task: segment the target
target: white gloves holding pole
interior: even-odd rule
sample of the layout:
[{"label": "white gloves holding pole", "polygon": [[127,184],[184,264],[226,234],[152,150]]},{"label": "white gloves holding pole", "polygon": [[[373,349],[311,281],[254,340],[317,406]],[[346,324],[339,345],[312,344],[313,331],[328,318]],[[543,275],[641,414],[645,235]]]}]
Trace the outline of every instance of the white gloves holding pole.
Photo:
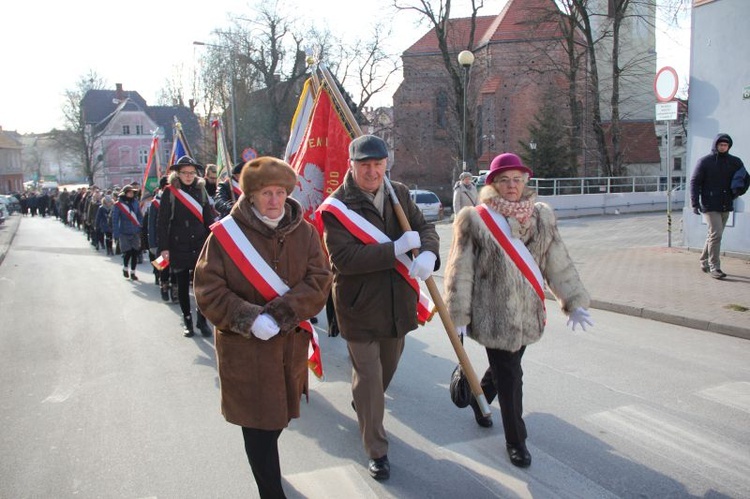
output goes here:
[{"label": "white gloves holding pole", "polygon": [[572,328],[575,332],[577,325],[581,327],[586,332],[586,325],[593,326],[594,324],[592,319],[590,315],[587,310],[581,307],[578,307],[570,313],[568,318],[567,325]]},{"label": "white gloves holding pole", "polygon": [[279,333],[280,329],[273,317],[266,313],[258,315],[251,327],[251,332],[258,338],[265,341],[271,338]]},{"label": "white gloves holding pole", "polygon": [[412,262],[409,271],[409,276],[413,278],[418,278],[424,281],[430,277],[434,269],[437,257],[432,251],[423,251]]},{"label": "white gloves holding pole", "polygon": [[394,252],[396,257],[405,254],[413,249],[417,249],[421,247],[421,241],[419,233],[416,231],[408,231],[403,233],[401,237],[394,242]]}]

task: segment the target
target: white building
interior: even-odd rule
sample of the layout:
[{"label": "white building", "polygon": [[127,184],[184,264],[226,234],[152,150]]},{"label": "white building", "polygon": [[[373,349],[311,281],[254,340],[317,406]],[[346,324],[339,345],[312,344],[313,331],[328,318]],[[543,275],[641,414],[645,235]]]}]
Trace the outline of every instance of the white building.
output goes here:
[{"label": "white building", "polygon": [[[690,138],[687,151],[688,180],[697,161],[710,152],[714,138],[720,132],[729,133],[734,143],[730,153],[741,158],[748,168],[750,164],[750,128],[747,123],[750,116],[750,64],[746,61],[750,52],[750,32],[747,28],[750,17],[750,0],[693,0],[689,96]],[[750,192],[735,201],[735,211],[723,235],[722,251],[750,254]],[[685,203],[683,223],[686,247],[699,248],[703,246],[706,234],[706,226],[701,216],[694,215],[688,198]]]}]

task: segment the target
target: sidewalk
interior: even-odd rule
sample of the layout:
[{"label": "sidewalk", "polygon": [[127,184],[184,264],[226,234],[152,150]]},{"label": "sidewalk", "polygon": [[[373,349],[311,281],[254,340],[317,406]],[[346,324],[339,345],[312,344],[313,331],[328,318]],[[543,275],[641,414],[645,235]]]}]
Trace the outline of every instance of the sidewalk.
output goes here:
[{"label": "sidewalk", "polygon": [[[698,254],[680,247],[679,218],[674,221],[673,247],[667,247],[663,217],[658,214],[640,215],[602,216],[559,220],[560,233],[593,300],[591,307],[742,338],[750,339],[750,259],[722,256],[722,270],[729,275],[721,281],[711,278],[700,270]],[[13,214],[0,227],[0,265],[3,260],[22,221],[20,214]],[[450,221],[437,224],[441,240],[441,259],[446,262],[453,230]],[[49,223],[60,223],[50,218]],[[436,274],[442,278],[442,270]]]}]

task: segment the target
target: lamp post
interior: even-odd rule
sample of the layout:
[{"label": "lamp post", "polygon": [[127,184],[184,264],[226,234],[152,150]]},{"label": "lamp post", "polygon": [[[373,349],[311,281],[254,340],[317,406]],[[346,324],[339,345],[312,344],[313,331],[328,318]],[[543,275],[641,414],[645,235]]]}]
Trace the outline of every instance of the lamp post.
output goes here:
[{"label": "lamp post", "polygon": [[[236,121],[235,98],[234,79],[233,69],[230,78],[230,107],[232,127],[232,150],[233,152],[232,159],[233,165],[237,160],[236,132],[237,128]],[[200,46],[206,46],[223,50],[227,48],[225,47],[214,44],[207,43],[199,41],[193,41],[193,45]],[[232,59],[232,68],[234,67],[233,58]],[[230,172],[232,165],[229,165]]]},{"label": "lamp post", "polygon": [[537,144],[533,137],[529,143],[529,147],[531,151],[531,153],[532,171],[535,167],[536,159],[536,154]]},{"label": "lamp post", "polygon": [[467,171],[466,156],[467,127],[466,122],[467,113],[466,109],[467,105],[467,82],[469,69],[473,63],[475,58],[474,54],[468,50],[464,50],[459,53],[457,58],[460,65],[464,68],[463,83],[463,117],[462,140],[462,172]]}]

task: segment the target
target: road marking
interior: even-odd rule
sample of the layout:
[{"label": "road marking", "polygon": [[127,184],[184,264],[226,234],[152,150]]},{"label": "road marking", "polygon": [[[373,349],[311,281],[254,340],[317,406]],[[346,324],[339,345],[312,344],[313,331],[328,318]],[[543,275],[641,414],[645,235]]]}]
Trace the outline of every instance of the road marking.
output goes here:
[{"label": "road marking", "polygon": [[734,382],[703,390],[697,393],[698,396],[717,403],[738,409],[750,414],[750,382]]},{"label": "road marking", "polygon": [[[747,493],[750,474],[750,454],[742,443],[733,441],[719,434],[691,424],[677,417],[655,409],[643,406],[630,405],[591,415],[586,419],[606,430],[625,439],[630,442],[695,473],[716,484],[715,490],[725,492],[729,487],[735,494],[740,492]],[[619,445],[617,449],[625,449]]]},{"label": "road marking", "polygon": [[313,499],[318,498],[332,499],[369,498],[377,499],[378,495],[368,485],[373,481],[368,475],[366,479],[360,471],[362,467],[351,464],[337,467],[318,469],[313,471],[284,476],[285,481],[289,482],[302,497]]}]

